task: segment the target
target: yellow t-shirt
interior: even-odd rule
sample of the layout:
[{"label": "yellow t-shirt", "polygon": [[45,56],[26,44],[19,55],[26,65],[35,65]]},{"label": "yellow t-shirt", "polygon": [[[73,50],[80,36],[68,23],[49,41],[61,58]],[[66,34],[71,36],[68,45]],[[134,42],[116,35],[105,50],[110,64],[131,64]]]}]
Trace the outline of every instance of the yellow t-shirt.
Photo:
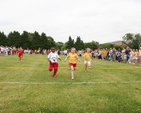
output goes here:
[{"label": "yellow t-shirt", "polygon": [[69,62],[70,63],[74,63],[75,64],[76,63],[78,59],[78,55],[76,53],[72,54],[74,53],[70,53],[68,54]]},{"label": "yellow t-shirt", "polygon": [[107,53],[107,51],[105,50],[102,52],[104,53],[104,57],[106,57]]},{"label": "yellow t-shirt", "polygon": [[104,50],[101,50],[101,55],[104,56]]},{"label": "yellow t-shirt", "polygon": [[134,56],[137,57],[139,56],[139,52],[134,52]]},{"label": "yellow t-shirt", "polygon": [[87,53],[87,51],[84,55],[84,60],[87,61],[91,61],[92,56],[91,53]]}]

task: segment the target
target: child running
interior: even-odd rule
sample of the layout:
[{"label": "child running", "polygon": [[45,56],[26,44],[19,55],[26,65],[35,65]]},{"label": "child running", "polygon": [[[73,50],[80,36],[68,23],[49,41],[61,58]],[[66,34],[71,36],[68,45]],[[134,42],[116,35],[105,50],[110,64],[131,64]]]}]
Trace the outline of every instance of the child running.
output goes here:
[{"label": "child running", "polygon": [[24,53],[22,48],[21,47],[18,49],[18,53],[19,61],[22,61],[23,55]]},{"label": "child running", "polygon": [[86,72],[88,67],[91,68],[91,62],[92,58],[91,49],[89,48],[87,48],[85,53],[84,56],[84,62],[85,66],[85,70]]},{"label": "child running", "polygon": [[69,64],[71,71],[71,78],[73,81],[74,77],[74,72],[76,68],[77,63],[76,65],[78,59],[79,63],[81,60],[77,57],[79,56],[75,53],[76,51],[76,50],[73,46],[73,49],[72,47],[70,52],[65,59],[65,63],[66,61],[69,57]]},{"label": "child running", "polygon": [[52,77],[55,77],[58,70],[58,64],[57,59],[61,60],[59,56],[56,52],[56,51],[55,47],[51,47],[51,51],[48,55],[49,66],[48,70],[51,71],[54,69],[54,73],[53,73]]}]

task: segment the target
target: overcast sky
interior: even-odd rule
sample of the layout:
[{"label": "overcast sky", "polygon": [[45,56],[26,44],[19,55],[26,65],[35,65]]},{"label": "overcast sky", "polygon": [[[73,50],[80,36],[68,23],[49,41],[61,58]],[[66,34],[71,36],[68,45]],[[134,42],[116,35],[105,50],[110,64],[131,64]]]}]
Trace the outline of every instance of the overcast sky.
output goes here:
[{"label": "overcast sky", "polygon": [[33,33],[35,30],[41,34],[43,31],[48,36],[52,36],[55,41],[59,41],[64,42],[68,41],[68,37],[71,36],[74,40],[79,35],[84,42],[98,41],[100,43],[122,40],[122,36],[123,36],[127,33],[141,33],[141,0],[0,0],[0,30],[7,34],[11,31],[17,30],[21,33],[25,30]]}]

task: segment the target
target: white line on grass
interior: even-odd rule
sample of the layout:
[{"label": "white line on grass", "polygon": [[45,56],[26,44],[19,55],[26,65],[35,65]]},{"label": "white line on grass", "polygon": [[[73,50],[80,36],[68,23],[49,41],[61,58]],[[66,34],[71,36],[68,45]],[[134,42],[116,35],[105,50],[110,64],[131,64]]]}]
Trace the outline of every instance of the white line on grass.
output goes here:
[{"label": "white line on grass", "polygon": [[0,84],[11,84],[24,85],[46,85],[47,84],[52,85],[59,84],[57,85],[66,84],[81,84],[79,85],[84,84],[136,84],[141,83],[141,81],[122,81],[120,82],[112,81],[110,82],[0,82]]}]

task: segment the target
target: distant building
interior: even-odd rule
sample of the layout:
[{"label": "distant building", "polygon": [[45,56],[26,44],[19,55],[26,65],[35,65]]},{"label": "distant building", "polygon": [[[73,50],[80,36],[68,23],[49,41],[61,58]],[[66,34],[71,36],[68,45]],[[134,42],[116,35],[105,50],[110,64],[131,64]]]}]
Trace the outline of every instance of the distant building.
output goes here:
[{"label": "distant building", "polygon": [[[123,47],[125,47],[129,46],[126,42],[122,41],[116,41],[112,42],[107,42],[115,45],[118,45]],[[105,42],[104,44],[106,44]]]}]

